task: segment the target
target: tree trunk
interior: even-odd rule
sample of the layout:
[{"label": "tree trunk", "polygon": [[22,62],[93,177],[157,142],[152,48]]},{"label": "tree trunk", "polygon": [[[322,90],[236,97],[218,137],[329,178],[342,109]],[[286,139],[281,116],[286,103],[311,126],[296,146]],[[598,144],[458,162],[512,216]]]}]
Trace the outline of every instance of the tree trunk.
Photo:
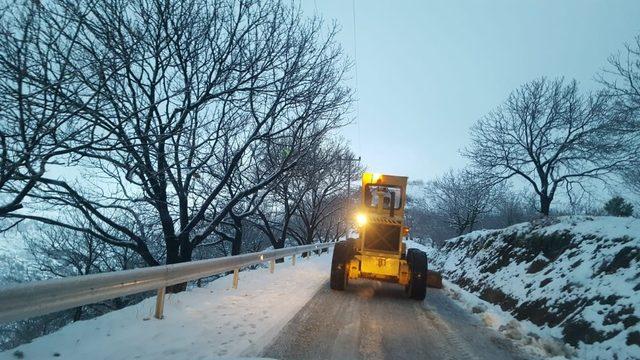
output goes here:
[{"label": "tree trunk", "polygon": [[168,286],[165,290],[166,293],[179,293],[185,291],[186,291],[188,282],[184,282],[182,283],[177,284],[170,286]]},{"label": "tree trunk", "polygon": [[552,200],[553,199],[548,196],[543,194],[544,195],[540,195],[540,212],[545,216],[549,216],[550,209],[550,205]]},{"label": "tree trunk", "polygon": [[[285,243],[284,239],[279,239],[274,245],[274,250],[276,249],[280,249],[284,248]],[[284,262],[284,258],[278,258],[274,261],[276,261],[276,263],[282,263]]]},{"label": "tree trunk", "polygon": [[167,238],[165,247],[167,252],[166,257],[166,263],[167,265],[179,263],[181,262],[180,257],[180,247],[179,247],[177,239],[175,237],[172,239],[168,239]]},{"label": "tree trunk", "polygon": [[232,245],[231,254],[232,256],[240,254],[242,249],[242,236],[243,238],[242,222],[241,218],[232,215],[234,223],[234,237],[232,241]]},{"label": "tree trunk", "polygon": [[[191,261],[192,257],[192,251],[193,249],[188,239],[188,235],[185,234],[183,239],[179,239],[180,246],[167,246],[167,265],[180,263],[187,262]],[[167,287],[166,290],[167,293],[178,293],[187,290],[187,282],[184,282]],[[171,257],[170,255],[169,248],[171,248]]]},{"label": "tree trunk", "polygon": [[241,236],[242,236],[240,232],[240,236],[238,236],[238,232],[236,232],[236,235],[233,240],[232,243],[231,255],[233,256],[241,254],[242,242]]}]

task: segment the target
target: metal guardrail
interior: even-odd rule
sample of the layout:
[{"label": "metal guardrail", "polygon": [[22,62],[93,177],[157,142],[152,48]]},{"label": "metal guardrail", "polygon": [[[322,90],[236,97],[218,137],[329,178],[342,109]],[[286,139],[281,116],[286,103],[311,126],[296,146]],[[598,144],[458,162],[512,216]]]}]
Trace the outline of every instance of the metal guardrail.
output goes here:
[{"label": "metal guardrail", "polygon": [[106,273],[78,276],[19,284],[0,289],[0,323],[33,317],[132,294],[153,290],[158,290],[155,317],[161,319],[163,314],[165,287],[234,270],[233,287],[237,288],[239,268],[266,262],[270,262],[270,271],[274,272],[276,259],[291,256],[293,265],[297,254],[333,247],[336,243],[321,243],[266,251],[255,253],[176,264]]}]

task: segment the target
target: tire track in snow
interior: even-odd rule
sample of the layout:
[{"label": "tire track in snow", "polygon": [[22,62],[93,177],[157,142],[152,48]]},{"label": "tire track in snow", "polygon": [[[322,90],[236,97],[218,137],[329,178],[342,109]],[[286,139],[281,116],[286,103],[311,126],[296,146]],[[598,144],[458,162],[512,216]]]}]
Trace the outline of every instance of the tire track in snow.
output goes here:
[{"label": "tire track in snow", "polygon": [[475,318],[467,314],[438,289],[429,291],[424,304],[406,298],[403,289],[398,285],[365,280],[357,280],[350,283],[347,291],[331,291],[327,283],[314,297],[284,328],[271,344],[262,351],[263,357],[282,359],[417,359],[507,360],[528,358],[514,348],[499,348],[491,339],[496,335],[478,323]]},{"label": "tire track in snow", "polygon": [[472,350],[468,344],[455,333],[447,323],[433,313],[433,308],[429,306],[422,311],[418,311],[419,316],[424,318],[433,325],[440,334],[442,334],[449,346],[443,347],[449,351],[447,351],[444,359],[451,360],[480,360],[480,358],[474,355]]}]

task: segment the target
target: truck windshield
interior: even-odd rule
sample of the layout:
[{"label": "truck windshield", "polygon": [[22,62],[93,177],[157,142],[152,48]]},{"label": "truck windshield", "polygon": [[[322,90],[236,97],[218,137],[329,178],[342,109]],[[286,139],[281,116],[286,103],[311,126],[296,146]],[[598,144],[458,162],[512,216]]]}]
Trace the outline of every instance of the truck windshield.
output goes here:
[{"label": "truck windshield", "polygon": [[392,194],[394,194],[393,197],[394,204],[393,205],[395,209],[399,209],[401,205],[402,201],[402,195],[401,188],[396,186],[386,185],[371,185],[369,184],[365,186],[365,201],[366,206],[373,207],[378,207],[378,203],[380,200],[380,196],[382,196],[383,206],[384,209],[391,209]]}]

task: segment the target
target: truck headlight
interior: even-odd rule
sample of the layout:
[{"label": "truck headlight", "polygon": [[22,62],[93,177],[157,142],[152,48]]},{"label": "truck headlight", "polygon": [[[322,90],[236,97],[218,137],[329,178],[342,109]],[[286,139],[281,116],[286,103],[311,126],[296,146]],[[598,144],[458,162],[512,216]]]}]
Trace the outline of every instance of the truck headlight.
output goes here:
[{"label": "truck headlight", "polygon": [[356,222],[359,227],[363,227],[367,223],[367,219],[366,215],[362,214],[363,213],[358,213],[356,216]]}]

